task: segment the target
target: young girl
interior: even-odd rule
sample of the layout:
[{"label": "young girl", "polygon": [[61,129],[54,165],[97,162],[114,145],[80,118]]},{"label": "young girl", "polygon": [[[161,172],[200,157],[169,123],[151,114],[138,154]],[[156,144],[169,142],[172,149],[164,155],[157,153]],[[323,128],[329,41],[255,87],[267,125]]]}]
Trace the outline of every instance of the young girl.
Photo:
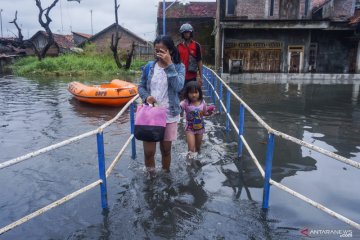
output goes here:
[{"label": "young girl", "polygon": [[203,98],[202,90],[200,85],[196,81],[192,81],[187,83],[185,89],[185,95],[184,93],[185,100],[181,101],[180,105],[183,111],[185,111],[186,117],[186,125],[185,127],[187,143],[188,143],[188,154],[187,158],[193,158],[196,152],[200,154],[200,149],[204,132],[205,132],[205,126],[203,116],[208,116],[212,114],[215,109],[214,105],[207,106]]}]

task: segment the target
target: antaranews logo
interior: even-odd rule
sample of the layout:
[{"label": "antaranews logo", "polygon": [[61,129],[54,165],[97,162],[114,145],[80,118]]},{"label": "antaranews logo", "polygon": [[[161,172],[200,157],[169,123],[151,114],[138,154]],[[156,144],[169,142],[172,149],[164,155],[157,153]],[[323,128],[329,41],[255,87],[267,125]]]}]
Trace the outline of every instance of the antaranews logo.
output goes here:
[{"label": "antaranews logo", "polygon": [[353,230],[333,229],[314,229],[304,228],[300,230],[301,235],[305,236],[306,237],[323,236],[330,235],[334,235],[338,236],[342,238],[348,238],[353,236],[352,231]]},{"label": "antaranews logo", "polygon": [[304,228],[300,230],[300,233],[304,236],[309,237],[309,229],[308,228]]}]

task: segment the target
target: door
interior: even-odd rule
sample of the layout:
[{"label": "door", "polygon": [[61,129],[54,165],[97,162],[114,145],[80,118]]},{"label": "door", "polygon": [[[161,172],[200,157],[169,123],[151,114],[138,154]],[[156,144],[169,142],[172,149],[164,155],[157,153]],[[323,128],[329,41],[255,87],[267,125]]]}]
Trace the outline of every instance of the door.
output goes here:
[{"label": "door", "polygon": [[291,73],[299,73],[303,71],[303,61],[304,47],[302,46],[289,46],[288,53],[288,72]]},{"label": "door", "polygon": [[299,73],[300,67],[300,52],[291,52],[290,55],[290,66],[289,73]]}]

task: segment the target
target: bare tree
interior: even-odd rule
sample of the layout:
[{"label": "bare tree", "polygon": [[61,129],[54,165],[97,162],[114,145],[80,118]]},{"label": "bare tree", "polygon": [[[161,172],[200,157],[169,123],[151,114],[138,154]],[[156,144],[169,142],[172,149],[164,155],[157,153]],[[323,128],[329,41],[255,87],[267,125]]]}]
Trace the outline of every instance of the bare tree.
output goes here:
[{"label": "bare tree", "polygon": [[13,21],[9,22],[14,24],[18,31],[18,35],[14,34],[16,37],[16,39],[15,40],[9,39],[10,40],[4,39],[1,40],[0,43],[7,45],[12,46],[23,49],[28,48],[28,47],[33,49],[36,55],[39,57],[39,52],[34,44],[29,40],[25,40],[24,41],[21,29],[17,23],[17,10],[15,13],[15,17]]},{"label": "bare tree", "polygon": [[110,50],[113,52],[113,56],[117,66],[118,66],[119,69],[123,67],[122,66],[118,52],[118,43],[122,36],[119,33],[118,16],[118,10],[120,6],[120,5],[117,4],[117,0],[114,0],[115,8],[115,14],[116,30],[115,34],[116,35],[112,34]]},{"label": "bare tree", "polygon": [[[46,54],[49,49],[54,43],[54,39],[53,34],[49,26],[52,20],[49,16],[51,9],[57,4],[59,0],[54,0],[54,2],[48,7],[44,9],[42,8],[41,4],[41,0],[35,0],[36,2],[36,6],[38,7],[39,11],[38,20],[41,26],[45,29],[47,36],[47,43],[43,49],[39,50],[40,54],[38,57],[39,57],[39,60],[45,58]],[[44,19],[43,19],[45,16],[45,22]]]},{"label": "bare tree", "polygon": [[12,21],[8,23],[13,23],[16,27],[18,31],[18,40],[21,42],[23,42],[23,36],[21,30],[16,21],[17,21],[17,10],[15,13],[15,17],[13,21]]}]

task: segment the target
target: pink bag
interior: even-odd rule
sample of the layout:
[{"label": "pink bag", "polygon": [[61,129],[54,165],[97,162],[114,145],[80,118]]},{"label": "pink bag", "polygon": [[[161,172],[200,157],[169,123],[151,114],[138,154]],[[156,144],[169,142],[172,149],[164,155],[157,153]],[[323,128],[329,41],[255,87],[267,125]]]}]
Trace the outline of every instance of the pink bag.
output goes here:
[{"label": "pink bag", "polygon": [[155,142],[163,140],[166,126],[166,113],[167,109],[163,107],[154,107],[150,105],[138,105],[135,120],[135,128],[134,135],[136,139],[143,141]]}]

